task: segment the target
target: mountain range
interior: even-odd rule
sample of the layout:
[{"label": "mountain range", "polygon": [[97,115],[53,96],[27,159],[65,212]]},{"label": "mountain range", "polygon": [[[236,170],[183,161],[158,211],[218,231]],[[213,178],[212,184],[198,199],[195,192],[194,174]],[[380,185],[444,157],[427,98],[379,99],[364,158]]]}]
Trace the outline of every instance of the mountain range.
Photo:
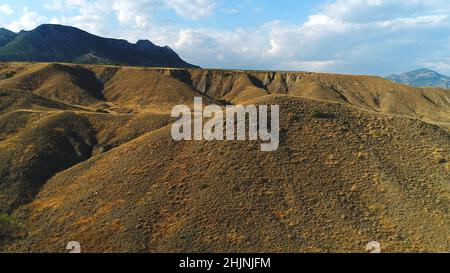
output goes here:
[{"label": "mountain range", "polygon": [[177,53],[167,46],[163,47],[158,46],[147,40],[141,40],[134,44],[130,43],[125,40],[103,38],[73,27],[58,25],[44,24],[31,31],[23,31],[15,33],[4,28],[0,29],[0,60],[5,61],[57,62],[88,64],[112,64],[138,66],[161,67],[195,68],[196,66],[188,63],[181,59]]},{"label": "mountain range", "polygon": [[412,71],[401,74],[393,74],[386,77],[386,79],[393,81],[398,83],[405,84],[412,86],[423,87],[431,87],[450,88],[450,77],[429,69],[420,69]]}]

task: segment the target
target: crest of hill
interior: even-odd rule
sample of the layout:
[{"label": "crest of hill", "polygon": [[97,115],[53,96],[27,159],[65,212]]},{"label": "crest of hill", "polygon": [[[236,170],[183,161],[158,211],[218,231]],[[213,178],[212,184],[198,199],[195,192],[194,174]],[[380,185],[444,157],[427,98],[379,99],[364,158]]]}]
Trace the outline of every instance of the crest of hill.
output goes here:
[{"label": "crest of hill", "polygon": [[104,100],[102,92],[103,88],[102,83],[98,80],[93,72],[80,66],[70,66],[59,64],[37,64],[26,66],[19,65],[15,67],[8,65],[0,68],[0,75],[15,72],[12,76],[0,81],[0,87],[28,91],[41,96],[60,102],[78,105],[88,105]]},{"label": "crest of hill", "polygon": [[394,83],[383,78],[372,76],[359,76],[301,72],[268,72],[246,71],[196,70],[159,70],[163,73],[167,74],[191,85],[201,92],[217,100],[226,100],[235,103],[245,103],[250,99],[271,94],[283,94],[294,96],[341,103],[366,110],[388,114],[403,115],[446,126],[450,123],[450,93],[447,89],[431,88],[416,88]]},{"label": "crest of hill", "polygon": [[143,111],[150,109],[170,110],[174,105],[183,104],[191,105],[195,96],[203,96],[206,102],[244,104],[253,99],[272,94],[280,94],[341,103],[366,110],[383,113],[407,116],[446,127],[450,127],[450,93],[447,89],[433,88],[417,88],[395,83],[379,77],[340,75],[302,72],[277,72],[231,71],[193,69],[153,69],[126,67],[87,65],[55,64],[0,63],[0,87],[26,90],[59,102],[88,106],[107,103],[117,108],[131,109],[128,111]]},{"label": "crest of hill", "polygon": [[83,110],[81,108],[66,104],[51,100],[47,98],[25,91],[19,90],[15,90],[0,88],[0,115],[16,111],[25,110],[49,111],[52,110]]},{"label": "crest of hill", "polygon": [[183,104],[192,105],[194,96],[203,96],[206,103],[214,100],[189,85],[175,78],[167,76],[152,69],[105,66],[88,66],[69,64],[47,63],[5,63],[0,65],[0,87],[4,88],[28,91],[55,101],[76,105],[90,106],[107,103],[114,103],[120,108],[124,108],[137,110],[143,108],[152,108],[171,109],[174,105]]}]

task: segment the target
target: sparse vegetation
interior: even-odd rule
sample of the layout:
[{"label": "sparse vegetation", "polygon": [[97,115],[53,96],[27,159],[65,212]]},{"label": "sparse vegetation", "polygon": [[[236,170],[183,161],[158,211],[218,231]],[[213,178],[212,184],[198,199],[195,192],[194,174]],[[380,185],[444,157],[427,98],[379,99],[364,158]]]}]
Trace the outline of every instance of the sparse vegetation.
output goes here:
[{"label": "sparse vegetation", "polygon": [[7,73],[6,72],[5,79],[9,79],[13,78],[16,74],[18,72],[12,71],[11,71]]},{"label": "sparse vegetation", "polygon": [[335,115],[323,112],[321,109],[316,108],[312,110],[312,115],[314,118],[323,119],[331,119],[335,118]]},{"label": "sparse vegetation", "polygon": [[111,113],[109,111],[102,109],[96,109],[97,114],[98,113],[107,114]]},{"label": "sparse vegetation", "polygon": [[5,213],[1,213],[0,216],[0,223],[7,224],[9,225],[14,224],[14,220],[13,219],[10,215]]},{"label": "sparse vegetation", "polygon": [[[340,252],[363,251],[368,240],[382,238],[385,252],[417,251],[444,252],[449,238],[448,219],[448,190],[443,183],[449,172],[450,139],[444,129],[415,119],[409,108],[430,120],[445,125],[450,119],[445,105],[437,107],[431,102],[418,96],[423,90],[408,87],[393,89],[390,82],[370,77],[357,77],[357,89],[352,76],[305,73],[298,75],[309,82],[321,82],[308,92],[308,85],[295,86],[294,80],[286,92],[283,80],[297,75],[277,72],[270,85],[264,85],[265,72],[247,72],[187,70],[171,74],[162,69],[117,68],[117,73],[103,73],[104,67],[81,66],[76,69],[70,64],[7,64],[0,72],[21,71],[11,81],[0,81],[0,94],[7,94],[9,98],[0,98],[0,138],[7,141],[0,141],[0,206],[23,222],[24,239],[9,240],[6,252],[57,252],[65,245],[67,237],[82,238],[87,249],[96,252],[168,251],[259,252],[263,251]],[[174,121],[170,114],[173,105],[189,103],[205,89],[205,102],[213,104],[239,101],[259,105],[280,105],[280,150],[263,154],[256,144],[243,141],[176,142],[171,138],[170,126]],[[384,115],[393,109],[385,106],[386,100],[373,100],[373,87],[381,94],[392,92],[391,106],[400,98],[406,107],[398,109],[395,116]],[[328,92],[326,84],[342,86],[342,98]],[[430,90],[430,100],[442,100],[448,94],[437,90]],[[103,85],[93,89],[86,79],[95,83],[101,73]],[[10,215],[4,215],[2,222],[15,222]],[[256,87],[248,76],[260,78]],[[146,237],[146,245],[135,239]],[[109,110],[111,115],[95,114]],[[25,86],[31,90],[20,91]]]},{"label": "sparse vegetation", "polygon": [[446,159],[442,157],[443,158],[438,158],[437,161],[438,159],[438,164],[443,164],[447,163],[447,160]]}]

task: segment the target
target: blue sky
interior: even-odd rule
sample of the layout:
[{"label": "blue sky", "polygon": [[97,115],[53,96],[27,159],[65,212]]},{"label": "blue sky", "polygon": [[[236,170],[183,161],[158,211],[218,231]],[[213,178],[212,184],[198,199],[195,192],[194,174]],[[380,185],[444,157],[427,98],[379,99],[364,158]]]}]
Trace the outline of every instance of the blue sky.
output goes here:
[{"label": "blue sky", "polygon": [[139,39],[148,39],[160,45],[169,45],[188,61],[204,67],[275,70],[303,70],[325,72],[386,75],[424,67],[450,74],[450,0],[324,0],[317,1],[295,0],[91,0],[46,0],[42,1],[20,0],[0,0],[0,26],[16,31],[32,29],[41,23],[55,23],[75,26],[98,35],[126,39],[134,43]]}]

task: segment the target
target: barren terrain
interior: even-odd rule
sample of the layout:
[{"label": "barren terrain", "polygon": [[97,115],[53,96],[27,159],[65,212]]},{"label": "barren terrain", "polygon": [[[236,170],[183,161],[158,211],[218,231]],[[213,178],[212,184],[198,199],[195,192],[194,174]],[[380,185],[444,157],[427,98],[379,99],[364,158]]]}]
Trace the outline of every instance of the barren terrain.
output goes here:
[{"label": "barren terrain", "polygon": [[[394,83],[378,77],[291,72],[239,71],[188,69],[156,69],[108,66],[38,63],[0,63],[0,214],[0,250],[7,252],[64,252],[68,241],[79,241],[86,252],[364,252],[367,242],[380,241],[384,252],[450,252],[450,90],[434,88],[415,88]],[[175,143],[170,136],[172,106],[182,104],[191,105],[199,95],[205,104],[280,104],[281,139],[278,152],[262,153],[257,142],[188,141]]]}]

